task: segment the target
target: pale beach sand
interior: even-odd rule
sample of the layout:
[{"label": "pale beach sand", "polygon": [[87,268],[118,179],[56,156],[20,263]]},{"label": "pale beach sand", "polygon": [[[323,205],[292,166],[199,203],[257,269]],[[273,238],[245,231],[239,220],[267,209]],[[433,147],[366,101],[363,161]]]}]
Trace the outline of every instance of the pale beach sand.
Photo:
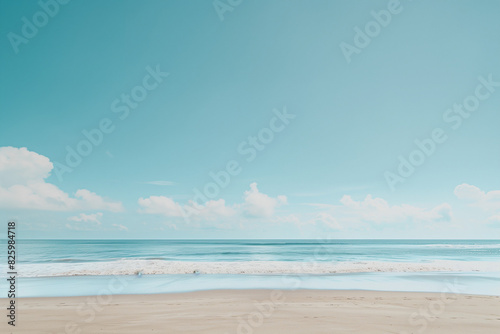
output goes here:
[{"label": "pale beach sand", "polygon": [[[451,333],[483,334],[500,333],[500,296],[488,296],[428,293],[322,290],[214,290],[208,291],[169,294],[100,296],[100,303],[96,297],[17,298],[17,324],[15,328],[7,325],[5,316],[0,325],[1,333],[208,333],[227,334],[238,333],[267,333],[271,334],[290,333]],[[6,305],[6,299],[1,299],[2,305]]]}]

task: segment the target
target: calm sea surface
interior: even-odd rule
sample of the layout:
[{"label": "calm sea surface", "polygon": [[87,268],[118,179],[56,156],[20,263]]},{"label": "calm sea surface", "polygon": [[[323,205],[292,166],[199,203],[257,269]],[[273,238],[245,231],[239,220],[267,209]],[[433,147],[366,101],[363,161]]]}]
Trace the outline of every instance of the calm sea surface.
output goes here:
[{"label": "calm sea surface", "polygon": [[436,260],[477,261],[498,261],[500,256],[500,240],[334,240],[326,241],[304,240],[18,240],[19,253],[19,262],[24,263],[85,262],[110,261],[124,259],[153,259],[173,261],[208,261],[212,262],[225,261],[388,261],[418,262]]}]

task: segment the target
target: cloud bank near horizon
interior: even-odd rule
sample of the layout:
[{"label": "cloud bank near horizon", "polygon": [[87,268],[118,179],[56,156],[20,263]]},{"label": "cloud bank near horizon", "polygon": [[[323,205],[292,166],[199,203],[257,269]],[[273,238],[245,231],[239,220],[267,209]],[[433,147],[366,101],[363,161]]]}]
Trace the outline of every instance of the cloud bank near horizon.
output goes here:
[{"label": "cloud bank near horizon", "polygon": [[[349,230],[361,230],[370,226],[385,227],[400,225],[419,224],[423,226],[450,224],[456,220],[452,205],[446,202],[427,208],[406,204],[395,205],[382,198],[369,194],[359,201],[346,194],[341,197],[338,203],[305,203],[307,207],[312,208],[312,212],[303,212],[304,203],[291,203],[286,195],[273,196],[260,191],[257,183],[253,181],[243,193],[240,202],[231,204],[224,198],[210,200],[204,203],[197,203],[191,200],[185,203],[181,203],[168,196],[158,195],[139,197],[136,203],[138,207],[129,209],[139,217],[146,215],[155,215],[164,219],[166,225],[177,230],[183,226],[198,228],[210,227],[221,228],[238,228],[250,224],[292,224],[300,228],[308,226],[322,230],[342,231]],[[95,230],[101,228],[102,210],[117,214],[125,210],[123,202],[106,199],[87,189],[78,189],[72,196],[47,181],[54,167],[50,159],[26,148],[0,147],[0,207],[12,210],[32,210],[64,212],[74,212],[73,216],[68,217],[65,226],[71,230]],[[458,201],[466,204],[471,212],[480,212],[486,214],[485,221],[490,227],[500,227],[500,189],[486,192],[473,185],[464,183],[455,187],[453,194]],[[118,230],[126,232],[130,229],[111,216],[111,226]],[[185,218],[186,212],[193,212],[188,222]]]}]

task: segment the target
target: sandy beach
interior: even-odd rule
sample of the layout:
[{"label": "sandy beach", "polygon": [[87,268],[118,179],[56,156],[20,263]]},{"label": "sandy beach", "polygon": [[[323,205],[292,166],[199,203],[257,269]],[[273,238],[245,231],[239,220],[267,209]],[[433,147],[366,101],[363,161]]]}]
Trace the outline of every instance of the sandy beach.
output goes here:
[{"label": "sandy beach", "polygon": [[[107,295],[84,297],[24,298],[17,299],[17,314],[16,327],[8,326],[5,319],[0,326],[1,333],[206,333],[228,334],[237,333],[429,333],[482,333],[498,333],[500,329],[500,297],[456,294],[395,292],[315,290],[215,290],[198,292],[145,295]],[[5,305],[6,299],[1,303]]]}]

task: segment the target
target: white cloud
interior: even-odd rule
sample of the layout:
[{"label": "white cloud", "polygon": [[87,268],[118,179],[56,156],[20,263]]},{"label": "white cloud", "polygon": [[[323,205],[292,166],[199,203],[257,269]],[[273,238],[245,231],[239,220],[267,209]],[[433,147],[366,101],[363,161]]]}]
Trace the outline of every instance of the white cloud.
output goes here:
[{"label": "white cloud", "polygon": [[112,226],[117,228],[122,231],[128,231],[128,227],[125,226],[120,224],[112,224]]},{"label": "white cloud", "polygon": [[225,199],[211,200],[201,205],[190,200],[186,205],[182,205],[175,201],[171,198],[163,196],[151,196],[147,198],[141,198],[137,201],[141,208],[139,212],[151,214],[159,214],[168,217],[189,217],[189,219],[211,221],[232,217],[240,218],[244,215],[269,218],[273,215],[276,207],[287,203],[286,196],[278,196],[274,198],[259,192],[256,183],[252,183],[249,190],[244,193],[244,202],[230,206],[226,205]]},{"label": "white cloud", "polygon": [[67,218],[74,223],[67,223],[66,226],[68,229],[80,231],[86,231],[97,230],[101,229],[101,223],[100,219],[101,219],[103,215],[100,211],[99,213],[89,214],[81,213],[78,215]]},{"label": "white cloud", "polygon": [[274,215],[275,208],[283,204],[287,204],[287,200],[286,196],[281,195],[274,198],[260,192],[259,191],[256,183],[252,183],[249,190],[244,192],[244,198],[245,202],[243,206],[246,213],[251,216],[258,217],[270,217]]},{"label": "white cloud", "polygon": [[190,209],[194,207],[196,208],[195,215],[199,216],[199,218],[213,221],[219,218],[222,218],[234,216],[236,214],[236,210],[234,208],[226,206],[225,199],[220,199],[218,200],[211,200],[207,202],[203,205],[195,205],[194,202],[190,202],[190,205],[186,209]]},{"label": "white cloud", "polygon": [[334,206],[334,211],[340,220],[349,220],[359,222],[390,223],[403,223],[408,221],[417,222],[427,222],[450,221],[452,217],[452,212],[451,207],[448,203],[444,203],[429,210],[405,204],[399,205],[391,205],[385,200],[381,198],[374,198],[368,194],[365,199],[361,201],[355,201],[348,195],[344,195],[340,201],[342,206]]},{"label": "white cloud", "polygon": [[322,213],[318,213],[314,219],[314,223],[317,224],[322,224],[327,227],[336,230],[341,230],[342,228],[340,224],[337,220],[336,218],[329,214],[324,212],[320,212]]},{"label": "white cloud", "polygon": [[6,188],[20,184],[24,184],[36,182],[49,176],[53,166],[49,159],[46,157],[30,151],[25,148],[4,147],[0,147],[0,185],[2,188]]},{"label": "white cloud", "polygon": [[176,202],[171,198],[163,196],[151,196],[147,198],[139,198],[138,203],[142,207],[141,212],[151,214],[160,214],[169,217],[182,217],[184,212],[181,205]]},{"label": "white cloud", "polygon": [[492,216],[488,219],[488,220],[493,223],[500,223],[500,214]]},{"label": "white cloud", "polygon": [[[169,229],[178,230],[179,230],[179,229],[176,224],[170,223],[171,222],[166,222],[163,224],[169,228]],[[164,229],[162,228],[161,228],[162,230]]]},{"label": "white cloud", "polygon": [[123,211],[122,203],[108,201],[96,194],[85,189],[80,189],[75,193],[75,197],[71,197],[56,186],[45,181],[50,175],[53,165],[47,157],[41,155],[23,148],[7,147],[0,147],[0,206],[4,208],[13,209],[28,209],[56,211],[96,210]]},{"label": "white cloud", "polygon": [[116,212],[123,211],[123,208],[121,202],[111,202],[107,201],[100,196],[88,190],[84,189],[80,189],[75,192],[75,197],[82,200],[76,205],[83,209],[92,210],[96,210],[96,209]]},{"label": "white cloud", "polygon": [[98,213],[90,214],[80,213],[79,215],[70,217],[69,216],[68,220],[79,222],[93,222],[99,224],[101,224],[100,219],[102,218],[103,214],[104,213],[99,212]]},{"label": "white cloud", "polygon": [[282,224],[291,224],[299,226],[313,225],[323,229],[334,230],[342,230],[362,228],[371,223],[380,224],[435,223],[452,222],[452,207],[446,202],[431,208],[423,208],[406,204],[398,205],[390,205],[386,200],[368,195],[362,200],[354,200],[350,195],[343,195],[338,205],[326,204],[309,204],[317,208],[317,212],[289,213],[282,215],[276,215],[276,209],[281,205],[287,204],[287,197],[283,195],[272,197],[259,191],[256,183],[252,183],[248,190],[244,192],[244,202],[228,206],[223,199],[209,201],[201,205],[190,201],[185,206],[170,198],[162,196],[154,196],[139,199],[140,212],[152,214],[157,214],[172,218],[180,218],[187,214],[190,221],[199,222],[216,221],[219,225],[228,223],[232,226],[244,226],[241,224],[252,224],[257,217],[259,222]]},{"label": "white cloud", "polygon": [[459,185],[455,188],[454,193],[458,199],[465,200],[470,202],[472,206],[478,207],[486,211],[493,211],[500,210],[500,190],[494,190],[489,192],[485,192],[475,186],[464,183],[464,184]]},{"label": "white cloud", "polygon": [[175,185],[175,183],[171,181],[149,181],[144,183],[146,183],[146,184],[162,186],[170,186]]},{"label": "white cloud", "polygon": [[65,226],[69,229],[72,230],[80,231],[84,230],[88,230],[88,227],[82,227],[81,224],[76,223],[72,224],[67,223]]},{"label": "white cloud", "polygon": [[500,214],[499,214],[489,217],[487,221],[489,226],[492,227],[500,227]]},{"label": "white cloud", "polygon": [[274,223],[292,223],[298,225],[302,225],[302,223],[299,217],[295,214],[287,214],[289,215],[277,216],[273,217],[270,221]]},{"label": "white cloud", "polygon": [[187,217],[205,220],[214,220],[218,218],[231,216],[235,214],[234,208],[226,207],[225,200],[221,199],[217,200],[211,200],[202,205],[200,205],[192,201],[183,206],[175,201],[171,198],[163,196],[151,196],[147,198],[140,198],[137,203],[141,206],[140,213],[157,214],[169,217]]}]

